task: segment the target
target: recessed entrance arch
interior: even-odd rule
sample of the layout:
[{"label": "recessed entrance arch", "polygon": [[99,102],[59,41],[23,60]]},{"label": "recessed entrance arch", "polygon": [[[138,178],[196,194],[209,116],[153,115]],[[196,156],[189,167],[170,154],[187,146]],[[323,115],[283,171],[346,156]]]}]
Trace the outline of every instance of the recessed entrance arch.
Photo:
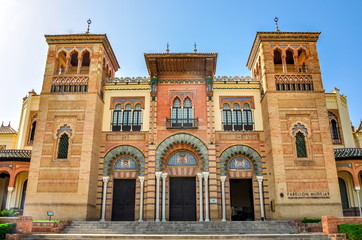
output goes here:
[{"label": "recessed entrance arch", "polygon": [[[134,221],[138,214],[140,220],[142,220],[143,212],[143,191],[145,160],[144,154],[137,148],[129,145],[122,145],[113,148],[104,156],[103,183],[104,181],[103,189],[102,212],[101,221],[105,220],[107,215],[109,220],[118,221]],[[112,208],[108,209],[106,215],[106,204],[107,194],[111,195],[112,203]],[[110,181],[112,191],[108,193],[107,188],[108,181]],[[136,212],[136,206],[139,206],[139,211]],[[139,196],[136,200],[136,193]]]},{"label": "recessed entrance arch", "polygon": [[[261,162],[261,157],[259,153],[251,147],[243,145],[235,145],[224,150],[220,156],[220,166],[223,202],[223,216],[222,220],[226,222],[226,218],[236,221],[251,220],[255,220],[256,212],[260,212],[260,216],[263,220],[265,216],[264,212],[262,180],[263,180]],[[226,200],[225,195],[229,196]],[[258,202],[259,200],[259,204],[255,204]]]}]

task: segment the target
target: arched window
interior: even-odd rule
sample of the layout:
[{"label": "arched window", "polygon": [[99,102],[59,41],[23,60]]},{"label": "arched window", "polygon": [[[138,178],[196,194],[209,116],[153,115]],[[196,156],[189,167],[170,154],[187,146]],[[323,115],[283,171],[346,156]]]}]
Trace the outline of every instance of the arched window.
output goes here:
[{"label": "arched window", "polygon": [[249,104],[247,103],[244,104],[243,113],[243,124],[244,130],[250,131],[253,130],[253,121],[252,112]]},{"label": "arched window", "polygon": [[173,103],[171,116],[172,120],[172,126],[174,127],[181,126],[182,113],[181,108],[181,102],[179,98],[175,98]]},{"label": "arched window", "polygon": [[87,74],[89,73],[90,59],[90,53],[88,51],[84,51],[82,57],[81,72],[79,73],[83,74]]},{"label": "arched window", "polygon": [[66,66],[67,62],[66,56],[66,52],[62,51],[58,54],[58,59],[57,74],[59,74],[60,75],[65,73]]},{"label": "arched window", "polygon": [[68,157],[69,142],[69,138],[67,134],[63,133],[65,134],[62,134],[59,140],[58,151],[58,159],[67,159]]},{"label": "arched window", "polygon": [[338,178],[339,185],[341,198],[342,202],[342,205],[343,209],[349,209],[349,204],[348,200],[347,189],[345,181],[341,178]]},{"label": "arched window", "polygon": [[72,52],[70,60],[70,72],[71,74],[75,74],[77,73],[78,61],[78,52],[74,51],[75,52]]},{"label": "arched window", "polygon": [[189,98],[187,98],[184,100],[183,115],[183,126],[188,127],[192,127],[193,123],[194,114],[191,101]]},{"label": "arched window", "polygon": [[120,104],[116,104],[113,112],[113,118],[112,127],[112,131],[119,131],[121,130],[122,120],[122,113],[121,106]]},{"label": "arched window", "polygon": [[294,59],[293,52],[291,50],[287,50],[286,53],[286,58],[287,72],[291,72],[295,71]]},{"label": "arched window", "polygon": [[135,106],[135,110],[133,112],[133,123],[132,130],[135,131],[139,131],[141,130],[142,120],[142,111],[141,104],[136,104]]},{"label": "arched window", "polygon": [[242,130],[242,112],[239,104],[237,103],[236,102],[233,106],[233,120],[234,130],[236,131],[238,131]]},{"label": "arched window", "polygon": [[125,106],[125,110],[123,112],[123,121],[122,130],[125,131],[129,131],[131,130],[132,118],[132,111],[131,104],[126,104]]},{"label": "arched window", "polygon": [[232,129],[232,113],[230,107],[231,106],[227,103],[224,103],[223,107],[222,114],[223,123],[224,131],[231,131]]},{"label": "arched window", "polygon": [[300,50],[298,50],[298,62],[299,72],[303,72],[303,73],[307,72],[306,59],[307,59],[306,52],[302,49]]},{"label": "arched window", "polygon": [[282,60],[281,51],[279,49],[275,49],[274,52],[274,71],[277,72],[283,72]]},{"label": "arched window", "polygon": [[331,122],[331,132],[332,138],[333,140],[337,140],[341,139],[339,137],[339,132],[337,127],[337,123],[336,120],[332,119]]},{"label": "arched window", "polygon": [[305,137],[303,133],[302,132],[298,132],[295,136],[296,140],[296,145],[297,157],[300,158],[306,158],[307,156],[307,151]]},{"label": "arched window", "polygon": [[30,132],[29,140],[29,144],[32,144],[34,140],[35,133],[36,127],[36,122],[35,120],[32,124]]}]

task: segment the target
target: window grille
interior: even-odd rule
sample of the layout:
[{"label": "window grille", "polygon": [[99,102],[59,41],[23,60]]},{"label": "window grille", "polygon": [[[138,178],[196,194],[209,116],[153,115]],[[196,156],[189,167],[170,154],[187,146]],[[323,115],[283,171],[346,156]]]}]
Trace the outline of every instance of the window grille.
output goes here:
[{"label": "window grille", "polygon": [[307,157],[307,153],[305,137],[303,133],[299,132],[298,132],[295,137],[296,137],[296,143],[297,157],[299,158],[303,158]]},{"label": "window grille", "polygon": [[69,140],[69,138],[67,134],[62,134],[59,140],[58,153],[58,159],[67,159],[68,157]]},{"label": "window grille", "polygon": [[133,123],[132,130],[135,131],[139,131],[141,130],[142,118],[142,113],[141,106],[142,105],[138,104],[135,106],[135,110],[133,112]]}]

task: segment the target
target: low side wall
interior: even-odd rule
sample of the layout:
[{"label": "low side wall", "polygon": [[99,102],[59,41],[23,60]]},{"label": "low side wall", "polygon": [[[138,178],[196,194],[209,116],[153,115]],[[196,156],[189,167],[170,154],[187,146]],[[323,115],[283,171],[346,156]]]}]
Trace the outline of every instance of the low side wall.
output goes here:
[{"label": "low side wall", "polygon": [[343,224],[362,224],[362,217],[344,217],[326,216],[322,216],[322,221],[323,233],[326,234],[338,233],[338,225]]}]

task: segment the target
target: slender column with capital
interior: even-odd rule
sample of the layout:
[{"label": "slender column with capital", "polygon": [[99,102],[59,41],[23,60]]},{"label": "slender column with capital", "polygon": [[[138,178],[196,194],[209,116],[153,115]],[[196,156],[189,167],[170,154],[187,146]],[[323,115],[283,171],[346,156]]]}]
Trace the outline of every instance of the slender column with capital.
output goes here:
[{"label": "slender column with capital", "polygon": [[14,190],[14,187],[8,187],[8,194],[6,204],[6,209],[10,209],[11,207],[11,202],[12,194]]},{"label": "slender column with capital", "polygon": [[209,199],[208,186],[208,182],[209,172],[203,172],[204,178],[205,194],[205,222],[206,222],[210,221],[209,214]]},{"label": "slender column with capital", "polygon": [[225,196],[225,184],[226,176],[221,176],[220,179],[221,179],[222,195],[222,221],[226,221],[226,211]]},{"label": "slender column with capital", "polygon": [[166,205],[165,207],[166,203],[166,181],[168,173],[162,173],[161,178],[162,176],[162,222],[165,222],[166,220]]},{"label": "slender column with capital", "polygon": [[156,217],[155,221],[158,222],[160,221],[159,206],[159,199],[160,195],[159,197],[160,187],[160,179],[162,172],[157,172],[155,173],[156,177]]},{"label": "slender column with capital", "polygon": [[77,72],[77,74],[80,74],[82,63],[82,59],[80,56],[78,59]]},{"label": "slender column with capital", "polygon": [[356,186],[354,187],[357,195],[357,198],[359,210],[359,216],[361,216],[362,218],[361,203],[359,194],[360,192],[360,186]]},{"label": "slender column with capital", "polygon": [[143,222],[143,202],[144,196],[143,198],[144,192],[144,176],[140,176],[138,177],[140,181],[140,207],[139,218],[139,222]]},{"label": "slender column with capital", "polygon": [[197,173],[198,178],[199,182],[199,212],[200,218],[199,216],[199,221],[203,221],[203,191],[202,182],[203,174],[201,173]]},{"label": "slender column with capital", "polygon": [[264,205],[263,193],[262,186],[263,176],[256,176],[258,183],[259,193],[260,203],[261,219],[261,220],[265,220]]},{"label": "slender column with capital", "polygon": [[106,202],[107,186],[109,180],[109,176],[103,176],[103,190],[102,207],[101,217],[100,221],[103,222],[105,221]]}]

